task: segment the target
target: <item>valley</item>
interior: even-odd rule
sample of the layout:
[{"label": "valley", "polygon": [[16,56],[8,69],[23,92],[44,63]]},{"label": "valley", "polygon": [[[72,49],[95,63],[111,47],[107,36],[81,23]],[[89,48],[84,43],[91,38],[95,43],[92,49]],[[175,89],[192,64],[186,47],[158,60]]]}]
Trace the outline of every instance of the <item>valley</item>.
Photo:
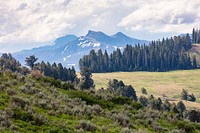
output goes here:
[{"label": "valley", "polygon": [[198,69],[196,70],[184,70],[165,72],[123,72],[103,73],[93,73],[92,79],[93,78],[97,89],[102,88],[100,87],[107,88],[107,84],[110,80],[115,79],[122,80],[125,84],[129,84],[133,86],[136,91],[137,95],[141,95],[141,88],[144,87],[147,91],[150,94],[148,95],[152,94],[157,97],[166,98],[170,100],[180,101],[180,96],[182,89],[186,89],[189,93],[193,93],[196,97],[198,103],[186,102],[185,102],[188,107],[200,109],[200,103],[199,105],[200,99],[200,79],[199,81],[200,70]]}]

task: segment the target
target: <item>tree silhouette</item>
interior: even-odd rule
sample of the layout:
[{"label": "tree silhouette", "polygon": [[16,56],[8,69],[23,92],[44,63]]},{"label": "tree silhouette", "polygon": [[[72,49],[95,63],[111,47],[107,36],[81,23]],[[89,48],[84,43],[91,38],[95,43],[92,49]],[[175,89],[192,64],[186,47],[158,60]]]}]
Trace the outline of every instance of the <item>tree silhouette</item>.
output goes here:
[{"label": "tree silhouette", "polygon": [[35,62],[39,59],[37,58],[33,55],[29,56],[31,57],[26,57],[25,61],[27,66],[28,66],[32,69],[33,69]]}]

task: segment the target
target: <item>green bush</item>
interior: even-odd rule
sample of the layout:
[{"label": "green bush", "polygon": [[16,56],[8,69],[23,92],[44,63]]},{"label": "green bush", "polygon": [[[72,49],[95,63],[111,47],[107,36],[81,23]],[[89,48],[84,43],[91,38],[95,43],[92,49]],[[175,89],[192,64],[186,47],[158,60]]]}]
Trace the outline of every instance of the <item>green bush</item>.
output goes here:
[{"label": "green bush", "polygon": [[13,116],[11,116],[15,119],[18,119],[26,122],[33,121],[33,115],[18,108],[17,108],[13,110]]},{"label": "green bush", "polygon": [[119,96],[117,97],[113,97],[110,101],[114,103],[115,104],[122,104],[120,105],[127,104],[131,104],[132,100],[130,98],[126,97]]},{"label": "green bush", "polygon": [[74,90],[71,90],[67,91],[67,94],[72,98],[79,98],[84,101],[86,101],[86,103],[90,105],[99,104],[102,108],[106,108],[110,109],[114,107],[114,104],[111,102],[104,100],[97,99],[94,95],[88,93],[83,91]]}]

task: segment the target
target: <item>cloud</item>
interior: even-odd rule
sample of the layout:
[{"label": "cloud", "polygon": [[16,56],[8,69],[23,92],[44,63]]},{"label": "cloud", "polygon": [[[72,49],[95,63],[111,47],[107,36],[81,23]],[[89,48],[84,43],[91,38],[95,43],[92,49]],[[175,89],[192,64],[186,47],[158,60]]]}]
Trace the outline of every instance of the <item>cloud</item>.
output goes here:
[{"label": "cloud", "polygon": [[193,27],[199,27],[200,11],[200,0],[194,0],[193,1],[187,0],[145,0],[75,0],[8,0],[4,1],[0,1],[0,51],[14,51],[21,50],[18,48],[29,48],[39,46],[45,42],[51,41],[62,35],[71,34],[82,35],[86,34],[89,29],[102,31],[108,34],[113,34],[116,32],[121,31],[126,33],[131,36],[144,39],[149,39],[158,38],[158,36],[175,33],[181,33],[190,32]]},{"label": "cloud", "polygon": [[200,1],[196,0],[192,1],[186,0],[175,0],[177,1],[171,0],[165,0],[161,1],[157,0],[153,0],[155,1],[151,3],[144,3],[139,9],[132,12],[123,18],[122,19],[118,24],[118,26],[121,26],[126,28],[126,29],[138,31],[136,30],[144,30],[144,29],[149,32],[178,32],[176,33],[190,32],[193,27],[197,27],[199,26],[200,18]]}]

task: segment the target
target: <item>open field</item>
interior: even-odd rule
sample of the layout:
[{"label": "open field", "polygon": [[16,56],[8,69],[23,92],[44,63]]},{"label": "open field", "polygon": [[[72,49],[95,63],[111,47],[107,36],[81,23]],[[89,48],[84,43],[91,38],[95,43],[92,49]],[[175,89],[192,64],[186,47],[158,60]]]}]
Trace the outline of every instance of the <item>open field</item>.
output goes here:
[{"label": "open field", "polygon": [[126,84],[134,86],[138,95],[140,95],[142,91],[140,91],[142,87],[146,88],[149,94],[152,94],[157,97],[161,97],[164,95],[168,98],[170,99],[179,100],[182,89],[186,89],[189,93],[193,93],[197,99],[197,103],[186,102],[187,105],[188,103],[188,107],[198,107],[200,110],[200,71],[199,69],[197,70],[186,70],[180,71],[160,72],[124,72],[104,73],[93,73],[93,78],[95,82],[96,88],[97,89],[101,88],[102,87],[106,88],[108,83],[110,79],[116,79],[121,80]]}]

